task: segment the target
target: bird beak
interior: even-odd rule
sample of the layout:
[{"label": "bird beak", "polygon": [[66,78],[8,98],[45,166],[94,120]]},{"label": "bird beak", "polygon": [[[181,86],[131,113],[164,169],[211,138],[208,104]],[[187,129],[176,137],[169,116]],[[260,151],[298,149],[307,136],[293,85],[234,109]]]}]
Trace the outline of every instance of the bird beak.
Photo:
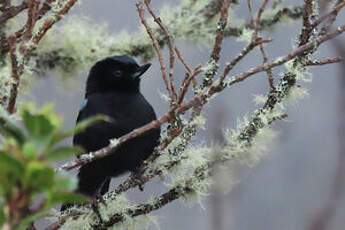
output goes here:
[{"label": "bird beak", "polygon": [[151,65],[151,63],[147,63],[149,64],[146,64],[142,66],[140,66],[132,76],[133,79],[137,79],[138,78],[148,70]]}]

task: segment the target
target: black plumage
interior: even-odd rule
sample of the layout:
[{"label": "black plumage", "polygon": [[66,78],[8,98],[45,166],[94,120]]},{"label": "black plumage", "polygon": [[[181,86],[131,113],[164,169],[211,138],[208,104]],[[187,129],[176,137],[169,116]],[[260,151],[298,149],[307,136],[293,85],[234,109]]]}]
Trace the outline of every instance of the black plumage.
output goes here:
[{"label": "black plumage", "polygon": [[[80,146],[87,152],[95,151],[110,144],[109,139],[118,138],[137,128],[147,124],[156,118],[155,112],[151,106],[140,92],[140,77],[150,66],[150,64],[140,66],[131,58],[127,56],[112,56],[97,62],[91,69],[87,81],[85,99],[78,116],[77,123],[86,118],[99,114],[107,115],[111,121],[98,123],[88,128],[84,131],[74,136],[73,142],[75,146]],[[135,171],[142,161],[146,159],[152,152],[158,142],[160,134],[160,129],[153,129],[140,136],[132,139],[120,146],[115,152],[108,156],[91,162],[81,167],[78,174],[78,192],[91,197],[95,197],[108,191],[110,179],[127,171]]]}]

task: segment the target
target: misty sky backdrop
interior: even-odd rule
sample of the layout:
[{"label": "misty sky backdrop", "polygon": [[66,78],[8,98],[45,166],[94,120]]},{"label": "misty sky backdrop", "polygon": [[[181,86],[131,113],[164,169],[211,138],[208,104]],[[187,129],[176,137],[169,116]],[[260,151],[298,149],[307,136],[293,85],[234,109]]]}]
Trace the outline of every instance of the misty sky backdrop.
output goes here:
[{"label": "misty sky backdrop", "polygon": [[[208,230],[213,228],[213,211],[217,213],[220,229],[249,230],[304,230],[311,218],[326,202],[334,174],[339,146],[337,124],[344,115],[338,113],[338,107],[340,92],[345,89],[340,88],[339,79],[345,77],[340,64],[333,64],[328,66],[312,67],[313,79],[312,83],[302,83],[309,91],[310,96],[289,107],[287,121],[277,121],[274,127],[280,133],[273,144],[270,153],[254,168],[237,167],[236,178],[222,178],[222,180],[230,179],[237,182],[229,193],[223,193],[218,199],[211,196],[200,204],[186,205],[178,200],[155,212],[162,230],[189,229]],[[253,102],[254,95],[266,93],[268,86],[265,73],[260,73],[243,82],[236,85],[223,92],[208,105],[204,115],[207,119],[207,129],[199,133],[197,141],[211,142],[214,137],[214,127],[234,127],[237,120],[257,108]],[[80,76],[73,76],[73,80],[61,85],[53,76],[48,76],[38,81],[27,98],[34,101],[40,105],[53,102],[56,110],[64,119],[64,127],[69,128],[74,126],[79,107],[82,101],[87,73]],[[123,30],[134,32],[141,26],[134,0],[121,1],[107,0],[98,1],[84,0],[72,10],[70,14],[87,15],[96,23],[107,23],[110,33],[115,34]],[[156,58],[152,60],[152,66],[143,77],[141,88],[144,95],[153,105],[158,115],[162,115],[168,107],[166,102],[158,95],[166,90],[162,81],[158,62]],[[287,54],[291,49],[301,27],[299,23],[279,25],[273,37],[274,41],[267,46],[268,57],[272,59]],[[177,44],[186,59],[191,65],[204,64],[209,58],[210,48],[206,45],[197,45],[179,42]],[[221,67],[239,53],[246,44],[237,42],[235,38],[226,38],[224,43],[221,59]],[[136,189],[129,195],[132,199],[141,200],[154,194],[159,194],[164,191],[158,179],[147,185],[144,193]],[[256,51],[244,59],[233,71],[232,75],[261,64],[262,60],[260,53]],[[345,225],[345,198],[339,201],[336,215],[329,229],[334,230],[343,230]],[[336,56],[332,45],[328,43],[319,49],[316,56],[325,58]],[[176,5],[179,1],[151,0],[156,11],[165,4]],[[242,7],[236,9],[236,16],[245,19],[249,18],[245,3]],[[184,78],[184,67],[177,64],[175,77]],[[277,67],[274,71],[277,80],[277,74],[285,69]],[[345,21],[344,13],[338,17],[338,22]],[[342,34],[338,40],[344,44],[345,38]],[[114,184],[121,182],[124,178],[114,179]],[[303,1],[284,1],[292,4]],[[158,229],[154,225],[149,229]],[[211,205],[218,204],[216,208]]]}]

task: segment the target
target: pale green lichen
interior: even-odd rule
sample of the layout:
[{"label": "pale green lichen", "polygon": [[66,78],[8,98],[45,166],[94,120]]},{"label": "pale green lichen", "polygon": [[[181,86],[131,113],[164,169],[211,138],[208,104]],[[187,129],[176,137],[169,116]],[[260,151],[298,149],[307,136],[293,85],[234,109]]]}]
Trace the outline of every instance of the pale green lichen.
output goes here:
[{"label": "pale green lichen", "polygon": [[[94,25],[85,17],[78,17],[69,17],[59,26],[46,35],[39,48],[36,52],[39,59],[35,59],[40,72],[52,70],[55,75],[70,77],[77,74],[78,72],[89,68],[91,64],[98,60],[107,56],[113,55],[128,54],[134,56],[139,56],[133,52],[140,49],[140,55],[145,59],[154,56],[154,49],[145,29],[141,26],[140,32],[134,34],[130,34],[126,32],[117,32],[116,36],[109,34],[106,25]],[[204,17],[200,17],[195,13],[200,11],[210,1],[206,0],[196,1],[186,0],[179,6],[162,9],[160,15],[161,20],[165,23],[172,37],[182,39],[188,41],[208,44],[213,38],[214,26],[215,22],[207,21]],[[164,40],[165,36],[160,30],[158,25],[148,16],[147,20],[158,40]]]},{"label": "pale green lichen", "polygon": [[110,143],[109,147],[113,147],[112,148],[117,146],[120,142],[119,139],[115,138],[114,139],[110,139],[109,141]]},{"label": "pale green lichen", "polygon": [[261,20],[272,20],[277,13],[282,9],[280,6],[278,6],[274,8],[269,8],[265,9],[261,16]]},{"label": "pale green lichen", "polygon": [[308,70],[302,60],[299,62],[294,61],[296,60],[292,60],[290,61],[285,63],[285,66],[288,71],[292,74],[295,75],[295,79],[298,81],[312,82],[312,75]]},{"label": "pale green lichen", "polygon": [[184,151],[181,155],[181,161],[180,161],[169,170],[168,174],[170,178],[171,182],[166,184],[170,187],[174,187],[183,185],[192,175],[195,169],[207,163],[210,159],[213,150],[208,147],[202,146],[200,147],[190,147]]},{"label": "pale green lichen", "polygon": [[266,103],[267,99],[267,97],[262,95],[255,95],[254,98],[254,103],[257,105],[262,105]]},{"label": "pale green lichen", "polygon": [[[153,224],[158,226],[157,219],[153,216],[148,214],[146,215],[141,215],[136,217],[132,217],[129,213],[132,208],[135,208],[126,197],[122,194],[113,199],[105,199],[105,205],[101,203],[99,205],[99,212],[103,221],[109,221],[112,216],[116,214],[122,217],[122,220],[117,223],[108,229],[118,230],[123,229],[131,230],[138,229],[146,229]],[[99,217],[88,207],[71,207],[66,213],[81,213],[77,218],[69,218],[67,222],[62,226],[62,229],[81,229],[86,230],[93,229],[92,225],[93,226],[99,224]]]},{"label": "pale green lichen", "polygon": [[254,32],[254,30],[248,28],[244,28],[242,31],[242,33],[236,40],[240,42],[246,42],[248,44],[252,41],[252,37]]},{"label": "pale green lichen", "polygon": [[129,201],[125,196],[125,195],[122,194],[118,196],[117,195],[116,199],[110,199],[106,201],[106,205],[100,204],[99,206],[99,210],[103,220],[106,221],[108,221],[110,217],[116,213],[121,214],[125,214],[127,209],[131,206],[130,202]]},{"label": "pale green lichen", "polygon": [[[257,163],[260,159],[268,153],[269,147],[272,143],[273,139],[276,135],[275,131],[266,126],[260,129],[258,129],[256,134],[251,141],[250,144],[246,141],[245,141],[240,138],[242,133],[243,128],[240,127],[244,126],[245,127],[249,125],[249,120],[245,118],[242,122],[239,123],[237,129],[228,129],[224,132],[225,140],[227,141],[227,145],[224,148],[223,156],[229,159],[236,159],[245,164],[252,166]],[[269,119],[265,118],[264,121],[267,124]]]},{"label": "pale green lichen", "polygon": [[130,230],[143,229],[143,230],[147,229],[152,225],[157,226],[158,228],[159,225],[156,217],[152,215],[139,215],[141,216],[133,217],[129,216],[125,217],[125,221],[117,224],[108,229],[115,230],[124,230],[122,229]]},{"label": "pale green lichen", "polygon": [[300,87],[294,86],[296,87],[292,87],[287,98],[287,102],[292,104],[296,104],[298,100],[305,98],[307,96],[309,96],[308,90],[306,88]]},{"label": "pale green lichen", "polygon": [[197,177],[194,177],[192,181],[188,185],[188,191],[185,191],[183,194],[184,202],[188,204],[192,204],[196,202],[197,202],[203,207],[201,202],[203,197],[209,195],[209,190],[213,183],[212,178],[210,177],[203,178],[201,179]]},{"label": "pale green lichen", "polygon": [[167,94],[162,92],[163,91],[158,90],[158,93],[161,99],[166,102],[170,102],[170,98]]},{"label": "pale green lichen", "polygon": [[228,13],[228,19],[227,21],[228,27],[235,28],[237,28],[239,31],[244,29],[245,27],[245,20],[238,17],[236,14],[235,10],[233,8],[229,8]]}]

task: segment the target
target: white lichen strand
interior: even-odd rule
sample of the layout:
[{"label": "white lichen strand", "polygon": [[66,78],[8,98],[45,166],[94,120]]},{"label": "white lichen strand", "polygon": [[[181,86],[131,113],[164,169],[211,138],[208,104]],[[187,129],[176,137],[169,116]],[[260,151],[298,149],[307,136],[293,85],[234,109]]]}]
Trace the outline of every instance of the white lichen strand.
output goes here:
[{"label": "white lichen strand", "polygon": [[267,97],[262,95],[255,95],[254,98],[254,103],[257,105],[262,105],[266,103],[267,99]]},{"label": "white lichen strand", "polygon": [[253,30],[249,28],[245,28],[242,30],[242,34],[236,39],[236,41],[241,42],[246,42],[248,44],[252,41],[252,37],[254,33],[254,30]]},{"label": "white lichen strand", "polygon": [[292,74],[295,75],[295,79],[298,81],[312,82],[312,74],[310,73],[305,65],[302,59],[300,62],[296,62],[295,59],[285,63],[285,66],[288,71]]}]

